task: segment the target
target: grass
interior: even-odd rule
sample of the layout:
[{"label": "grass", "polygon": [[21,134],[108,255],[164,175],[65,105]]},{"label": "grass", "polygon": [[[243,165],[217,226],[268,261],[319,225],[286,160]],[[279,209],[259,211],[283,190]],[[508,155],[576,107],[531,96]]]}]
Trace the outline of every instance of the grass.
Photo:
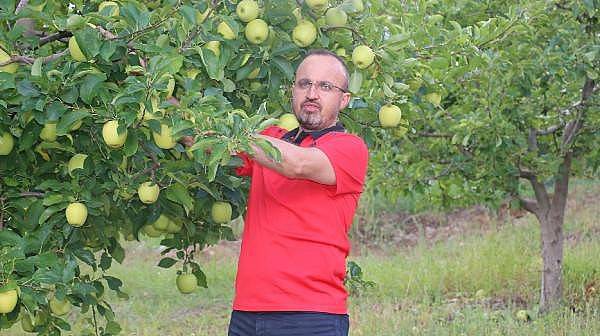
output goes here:
[{"label": "grass", "polygon": [[[565,303],[550,315],[536,315],[540,279],[541,265],[539,254],[539,225],[532,216],[482,229],[473,229],[439,242],[422,241],[417,246],[376,249],[370,248],[356,249],[351,259],[357,261],[363,269],[366,279],[378,283],[375,288],[364,291],[350,300],[351,336],[447,335],[600,335],[600,242],[597,200],[588,201],[600,191],[600,186],[577,185],[567,213],[565,226],[564,293]],[[111,274],[124,280],[126,290],[132,297],[127,301],[108,295],[123,329],[123,335],[225,335],[229,318],[237,256],[232,248],[216,248],[214,255],[202,257],[210,288],[188,295],[179,294],[175,286],[175,269],[164,270],[155,266],[160,257],[154,241],[148,244],[128,243],[126,263],[111,268]],[[74,323],[73,335],[85,335],[85,322],[74,311],[68,318]],[[515,319],[516,311],[527,308],[533,320],[526,322]],[[595,295],[588,295],[586,289],[593,284],[598,290]],[[15,327],[5,335],[21,335]]]}]

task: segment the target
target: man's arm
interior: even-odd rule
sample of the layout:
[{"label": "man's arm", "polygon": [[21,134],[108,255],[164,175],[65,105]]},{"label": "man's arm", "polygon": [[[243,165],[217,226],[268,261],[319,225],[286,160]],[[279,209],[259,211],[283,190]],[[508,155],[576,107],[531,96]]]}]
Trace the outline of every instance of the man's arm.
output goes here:
[{"label": "man's arm", "polygon": [[281,152],[281,162],[274,162],[260,147],[253,145],[254,153],[251,158],[257,163],[273,170],[289,178],[300,179],[307,179],[319,183],[327,185],[336,185],[336,176],[332,165],[327,156],[320,149],[313,147],[308,148],[298,146],[273,137],[262,135],[255,136],[268,141]]}]

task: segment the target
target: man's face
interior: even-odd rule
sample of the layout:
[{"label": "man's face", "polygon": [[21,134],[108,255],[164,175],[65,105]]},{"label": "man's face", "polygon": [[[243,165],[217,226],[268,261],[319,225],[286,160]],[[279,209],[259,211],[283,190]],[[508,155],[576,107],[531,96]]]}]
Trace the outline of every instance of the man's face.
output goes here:
[{"label": "man's face", "polygon": [[[339,111],[347,106],[351,95],[342,91],[338,88],[345,88],[347,79],[344,73],[343,66],[334,57],[325,55],[312,55],[305,59],[298,68],[296,74],[296,80],[292,90],[292,108],[302,128],[309,130],[320,130],[332,126],[336,122]],[[325,90],[328,83],[338,87],[330,87],[330,90]]]}]

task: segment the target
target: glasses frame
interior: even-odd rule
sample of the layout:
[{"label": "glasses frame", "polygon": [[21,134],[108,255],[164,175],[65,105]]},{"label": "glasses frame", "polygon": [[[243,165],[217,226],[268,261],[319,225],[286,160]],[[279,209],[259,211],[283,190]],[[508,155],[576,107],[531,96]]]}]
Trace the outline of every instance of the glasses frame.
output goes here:
[{"label": "glasses frame", "polygon": [[330,85],[330,86],[339,90],[343,93],[349,93],[349,91],[338,86],[328,81],[315,81],[307,79],[300,79],[300,81],[309,81],[306,84],[309,86],[306,88],[301,88],[299,82],[299,81],[294,81],[293,86],[299,90],[307,91],[316,84],[316,89],[320,92],[330,93],[331,91],[322,90],[321,87],[322,83],[324,83]]}]

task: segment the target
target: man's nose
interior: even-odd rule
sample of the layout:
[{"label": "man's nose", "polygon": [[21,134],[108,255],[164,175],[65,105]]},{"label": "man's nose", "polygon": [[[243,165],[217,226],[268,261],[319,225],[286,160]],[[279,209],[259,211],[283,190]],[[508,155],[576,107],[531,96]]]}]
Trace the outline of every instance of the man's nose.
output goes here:
[{"label": "man's nose", "polygon": [[306,92],[306,97],[311,99],[315,99],[319,97],[319,92],[317,88],[317,84],[315,83],[311,84]]}]

